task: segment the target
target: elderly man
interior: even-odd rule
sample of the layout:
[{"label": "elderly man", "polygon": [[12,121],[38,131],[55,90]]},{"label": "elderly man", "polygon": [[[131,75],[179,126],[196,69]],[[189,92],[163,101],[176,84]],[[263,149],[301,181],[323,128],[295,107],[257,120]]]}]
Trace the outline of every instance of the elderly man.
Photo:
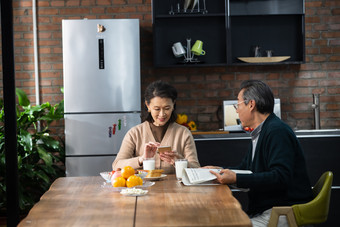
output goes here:
[{"label": "elderly man", "polygon": [[[304,154],[297,138],[295,134],[289,126],[283,122],[273,113],[274,103],[274,97],[270,87],[261,81],[255,80],[244,81],[241,85],[241,89],[238,95],[238,103],[234,105],[242,124],[243,128],[249,128],[252,142],[251,142],[248,153],[239,166],[234,167],[229,169],[236,169],[251,170],[253,174],[236,174],[232,171],[228,169],[224,169],[219,173],[213,172],[217,177],[217,181],[223,184],[235,184],[241,188],[249,188],[249,202],[248,213],[252,220],[253,226],[267,226],[270,216],[272,206],[289,206],[295,204],[304,203],[312,200],[312,193],[309,178],[307,173]],[[279,226],[288,226],[286,218],[282,217],[279,221]],[[209,168],[215,168],[210,165]]]}]

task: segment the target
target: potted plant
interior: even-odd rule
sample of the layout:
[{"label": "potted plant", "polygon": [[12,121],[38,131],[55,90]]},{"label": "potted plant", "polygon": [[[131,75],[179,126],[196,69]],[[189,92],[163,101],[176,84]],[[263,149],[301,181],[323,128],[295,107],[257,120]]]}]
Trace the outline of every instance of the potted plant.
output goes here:
[{"label": "potted plant", "polygon": [[[26,214],[29,209],[38,201],[41,196],[50,186],[53,181],[57,178],[65,175],[64,166],[65,152],[63,139],[57,136],[51,136],[49,127],[52,122],[58,120],[63,119],[64,106],[62,101],[56,105],[52,105],[47,102],[40,105],[31,106],[26,94],[21,89],[16,89],[16,94],[18,98],[17,111],[17,144],[19,188],[19,206],[22,214]],[[3,100],[0,99],[0,198],[0,216],[6,215],[6,189],[5,176],[10,176],[10,173],[6,175],[5,160],[4,133],[4,109]],[[39,123],[41,130],[38,130]]]}]

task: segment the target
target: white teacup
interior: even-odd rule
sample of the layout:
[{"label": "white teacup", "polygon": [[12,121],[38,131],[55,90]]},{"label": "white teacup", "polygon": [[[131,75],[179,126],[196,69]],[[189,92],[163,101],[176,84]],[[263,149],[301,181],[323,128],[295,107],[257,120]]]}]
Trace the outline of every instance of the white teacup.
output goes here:
[{"label": "white teacup", "polygon": [[174,44],[173,43],[172,49],[173,53],[175,56],[176,57],[181,57],[185,55],[186,53],[185,49],[184,48],[181,43],[182,42],[178,42]]},{"label": "white teacup", "polygon": [[143,169],[146,170],[154,170],[155,168],[155,159],[153,158],[147,158],[143,160]]},{"label": "white teacup", "polygon": [[184,169],[188,167],[188,160],[186,159],[178,159],[176,160],[175,161],[175,166],[176,176],[177,180],[181,181],[182,180],[182,176],[184,171]]}]

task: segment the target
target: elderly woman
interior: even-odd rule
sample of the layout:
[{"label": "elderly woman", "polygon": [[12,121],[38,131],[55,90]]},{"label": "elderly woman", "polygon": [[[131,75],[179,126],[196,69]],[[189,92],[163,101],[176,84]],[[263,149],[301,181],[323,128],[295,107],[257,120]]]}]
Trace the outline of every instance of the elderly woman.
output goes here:
[{"label": "elderly woman", "polygon": [[[113,169],[116,170],[125,166],[130,166],[135,169],[139,169],[143,168],[143,159],[154,157],[156,162],[156,168],[164,169],[164,173],[175,173],[174,164],[175,160],[184,158],[188,160],[188,167],[193,168],[200,167],[197,155],[195,144],[191,132],[185,127],[176,123],[177,116],[175,112],[177,93],[176,89],[167,83],[160,81],[155,81],[147,87],[144,95],[146,108],[142,115],[143,123],[131,128],[124,137],[120,150],[115,160],[112,165]],[[159,146],[171,146],[172,151],[159,154],[156,151]]]}]

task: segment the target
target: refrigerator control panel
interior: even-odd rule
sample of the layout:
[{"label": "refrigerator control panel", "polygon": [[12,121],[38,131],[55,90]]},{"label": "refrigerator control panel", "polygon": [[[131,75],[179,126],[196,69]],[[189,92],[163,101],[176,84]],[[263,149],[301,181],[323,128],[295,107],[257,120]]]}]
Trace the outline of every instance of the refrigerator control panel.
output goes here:
[{"label": "refrigerator control panel", "polygon": [[98,40],[99,42],[98,41],[99,49],[99,69],[103,69],[105,68],[104,61],[104,39],[100,39]]}]

